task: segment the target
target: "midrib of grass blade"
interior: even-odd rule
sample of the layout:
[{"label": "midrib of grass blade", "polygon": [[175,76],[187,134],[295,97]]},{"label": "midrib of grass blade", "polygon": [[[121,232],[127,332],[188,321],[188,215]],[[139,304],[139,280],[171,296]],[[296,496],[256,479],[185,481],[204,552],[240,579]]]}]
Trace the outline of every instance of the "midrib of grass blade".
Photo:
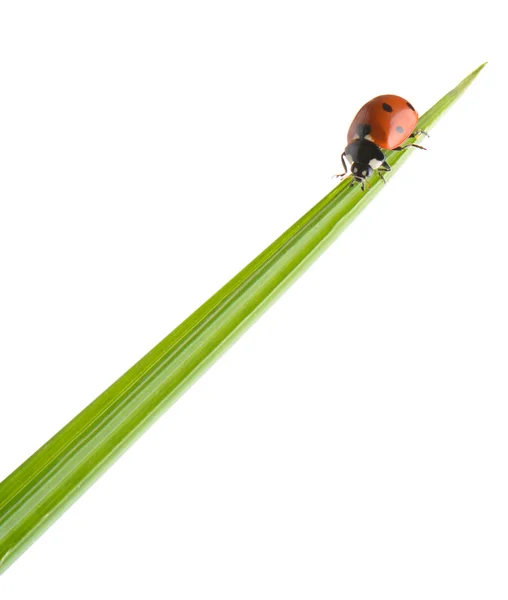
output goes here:
[{"label": "midrib of grass blade", "polygon": [[[78,498],[125,449],[182,394],[185,389],[282,293],[339,234],[371,200],[383,184],[376,175],[369,190],[364,194],[357,186],[350,188],[348,179],[341,183],[229,282],[0,484],[0,574],[74,501]],[[419,127],[428,129],[443,112],[468,86],[484,66],[483,64],[420,118]],[[389,159],[392,169],[390,178],[410,153],[391,153]]]}]

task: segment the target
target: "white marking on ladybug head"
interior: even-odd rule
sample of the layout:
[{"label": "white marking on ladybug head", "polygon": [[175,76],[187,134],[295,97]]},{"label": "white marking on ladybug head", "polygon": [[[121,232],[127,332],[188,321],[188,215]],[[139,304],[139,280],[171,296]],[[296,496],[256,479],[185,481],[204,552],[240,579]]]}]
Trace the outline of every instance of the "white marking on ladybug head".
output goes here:
[{"label": "white marking on ladybug head", "polygon": [[357,166],[353,167],[353,172],[356,173],[358,172],[358,168],[356,167]]},{"label": "white marking on ladybug head", "polygon": [[362,176],[366,176],[367,175],[367,171],[365,170],[361,172]]},{"label": "white marking on ladybug head", "polygon": [[347,154],[346,157],[347,161],[351,164],[354,162],[351,154]]}]

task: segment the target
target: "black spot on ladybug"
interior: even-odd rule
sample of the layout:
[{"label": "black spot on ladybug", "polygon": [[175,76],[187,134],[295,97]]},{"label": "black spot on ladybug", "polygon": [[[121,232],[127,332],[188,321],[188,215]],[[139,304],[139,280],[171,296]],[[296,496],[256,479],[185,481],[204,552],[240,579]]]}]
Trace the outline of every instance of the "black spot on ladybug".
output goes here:
[{"label": "black spot on ladybug", "polygon": [[409,102],[407,102],[408,107],[412,110],[415,111],[415,109],[411,103]]},{"label": "black spot on ladybug", "polygon": [[361,138],[365,138],[371,131],[371,126],[368,124],[358,124],[356,128],[356,132],[359,137]]},{"label": "black spot on ladybug", "polygon": [[393,110],[392,106],[386,103],[383,103],[382,106],[383,109],[388,112],[392,112]]},{"label": "black spot on ladybug", "polygon": [[404,131],[403,127],[399,126],[397,126],[396,129],[397,132],[400,133],[404,133]]}]

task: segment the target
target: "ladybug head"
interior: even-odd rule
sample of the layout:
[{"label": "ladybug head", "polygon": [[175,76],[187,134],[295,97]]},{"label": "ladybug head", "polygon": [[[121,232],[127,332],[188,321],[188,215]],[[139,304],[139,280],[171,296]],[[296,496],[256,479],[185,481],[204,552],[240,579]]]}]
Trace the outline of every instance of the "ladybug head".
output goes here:
[{"label": "ladybug head", "polygon": [[370,165],[366,164],[362,164],[357,162],[353,162],[351,166],[351,171],[354,181],[364,184],[366,179],[373,174],[373,169]]}]

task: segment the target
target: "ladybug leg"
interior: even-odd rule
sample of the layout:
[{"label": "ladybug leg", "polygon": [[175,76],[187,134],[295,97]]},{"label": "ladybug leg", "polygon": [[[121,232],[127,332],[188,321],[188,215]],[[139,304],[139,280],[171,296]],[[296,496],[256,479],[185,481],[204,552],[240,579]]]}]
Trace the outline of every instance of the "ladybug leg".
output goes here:
[{"label": "ladybug leg", "polygon": [[392,148],[393,151],[401,151],[405,150],[410,147],[415,147],[424,150],[426,150],[427,149],[419,145],[413,143],[409,143],[404,146],[400,146],[395,148]]},{"label": "ladybug leg", "polygon": [[[367,185],[370,189],[370,185],[368,181],[364,179],[364,180],[361,181],[360,186],[363,192],[364,190],[365,192],[365,187],[366,183]],[[349,187],[353,187],[355,184],[356,182],[353,178],[353,180],[349,185]]]},{"label": "ladybug leg", "polygon": [[344,159],[345,156],[345,152],[343,152],[341,156],[341,161],[344,169],[344,173],[334,175],[333,177],[336,178],[343,177],[347,174],[348,170]]},{"label": "ladybug leg", "polygon": [[370,189],[370,182],[366,179],[364,179],[361,184],[361,187],[362,191],[365,191],[365,185],[367,185],[367,188]]},{"label": "ladybug leg", "polygon": [[385,160],[377,170],[377,172],[383,183],[386,183],[386,180],[384,178],[383,173],[391,171],[391,168],[389,164],[388,164]]},{"label": "ladybug leg", "polygon": [[415,138],[421,135],[423,135],[426,137],[430,137],[430,135],[425,131],[420,129],[416,129],[409,137],[411,138]]}]

